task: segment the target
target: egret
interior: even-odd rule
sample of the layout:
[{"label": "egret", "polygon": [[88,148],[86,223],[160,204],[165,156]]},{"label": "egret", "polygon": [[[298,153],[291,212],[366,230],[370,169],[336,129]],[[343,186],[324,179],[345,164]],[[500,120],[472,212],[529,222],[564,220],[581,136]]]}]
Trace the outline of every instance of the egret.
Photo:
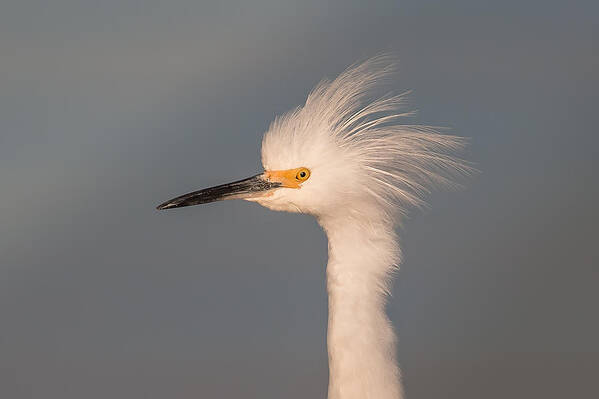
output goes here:
[{"label": "egret", "polygon": [[314,216],[325,232],[328,240],[328,262],[326,269],[328,300],[328,318],[327,341],[329,365],[328,399],[397,399],[403,397],[399,368],[396,363],[396,338],[385,310],[385,305],[390,293],[391,278],[400,265],[401,255],[396,228],[409,208],[424,206],[424,197],[433,187],[453,185],[456,177],[469,171],[468,164],[456,155],[465,143],[463,138],[438,133],[431,127],[401,123],[412,113],[404,111],[406,94],[377,96],[376,92],[396,71],[396,61],[390,55],[381,55],[349,67],[333,81],[324,80],[313,89],[303,105],[274,120],[262,140],[261,156],[264,172],[245,179],[189,193],[167,201],[156,208],[162,210],[231,199],[242,199],[255,202],[273,210],[306,213]]}]

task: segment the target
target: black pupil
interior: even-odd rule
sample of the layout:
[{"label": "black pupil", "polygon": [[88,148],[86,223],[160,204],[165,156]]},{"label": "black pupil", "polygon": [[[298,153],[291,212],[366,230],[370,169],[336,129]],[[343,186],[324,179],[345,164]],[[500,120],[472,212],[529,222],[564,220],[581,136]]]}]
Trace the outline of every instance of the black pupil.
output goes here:
[{"label": "black pupil", "polygon": [[306,176],[306,172],[305,171],[301,171],[303,172],[300,172],[300,177],[302,177],[302,178]]}]

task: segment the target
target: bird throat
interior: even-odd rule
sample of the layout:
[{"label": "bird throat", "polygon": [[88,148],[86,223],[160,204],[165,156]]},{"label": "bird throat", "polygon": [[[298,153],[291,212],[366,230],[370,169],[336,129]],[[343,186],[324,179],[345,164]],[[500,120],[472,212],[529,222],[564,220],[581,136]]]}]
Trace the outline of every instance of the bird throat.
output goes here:
[{"label": "bird throat", "polygon": [[356,399],[360,398],[401,399],[402,395],[399,371],[396,362],[395,336],[390,322],[385,312],[385,301],[387,297],[391,274],[400,260],[399,247],[393,225],[381,218],[380,222],[371,220],[363,221],[346,216],[338,218],[318,219],[327,235],[329,256],[327,268],[327,287],[329,302],[327,341],[329,364],[329,376],[328,399]]}]

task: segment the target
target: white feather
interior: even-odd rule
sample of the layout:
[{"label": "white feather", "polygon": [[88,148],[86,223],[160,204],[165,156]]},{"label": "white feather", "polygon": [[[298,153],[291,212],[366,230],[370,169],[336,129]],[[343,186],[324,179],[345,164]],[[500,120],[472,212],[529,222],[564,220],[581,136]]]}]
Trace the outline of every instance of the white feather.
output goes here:
[{"label": "white feather", "polygon": [[[289,169],[304,166],[312,169],[312,176],[302,189],[304,195],[309,193],[312,187],[328,183],[327,191],[337,209],[339,195],[350,195],[353,201],[359,198],[368,203],[376,200],[381,208],[390,216],[405,212],[412,206],[423,206],[424,196],[435,186],[452,184],[455,174],[465,174],[471,170],[465,162],[452,155],[463,148],[465,141],[462,137],[440,134],[430,127],[400,123],[402,119],[413,114],[404,110],[407,93],[374,98],[377,88],[389,80],[396,73],[396,64],[391,56],[382,55],[349,68],[332,82],[324,81],[317,85],[307,98],[305,105],[275,119],[264,136],[262,146],[262,159],[265,170]],[[324,212],[322,204],[314,206],[306,203],[303,211],[317,216]],[[323,202],[323,196],[317,196],[318,202]]]},{"label": "white feather", "polygon": [[384,309],[390,286],[390,278],[400,262],[400,251],[395,229],[399,216],[411,208],[424,205],[424,196],[435,186],[452,184],[454,176],[470,172],[468,164],[452,155],[463,147],[465,139],[438,133],[430,127],[399,123],[411,113],[404,110],[406,94],[374,97],[378,89],[395,75],[395,63],[391,57],[382,55],[351,67],[334,80],[321,82],[309,95],[304,105],[275,120],[263,137],[262,159],[265,170],[282,170],[303,167],[310,168],[311,176],[299,189],[282,188],[267,197],[258,199],[259,203],[272,209],[313,214],[325,231],[329,241],[329,261],[327,267],[327,288],[329,295],[328,347],[330,368],[329,399],[397,399],[402,397],[399,371],[395,359],[395,336]]}]

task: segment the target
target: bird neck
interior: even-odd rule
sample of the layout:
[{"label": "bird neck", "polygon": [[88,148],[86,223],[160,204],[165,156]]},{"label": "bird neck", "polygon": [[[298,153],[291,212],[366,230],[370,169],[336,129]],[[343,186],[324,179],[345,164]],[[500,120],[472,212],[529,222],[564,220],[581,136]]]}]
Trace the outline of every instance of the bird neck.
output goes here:
[{"label": "bird neck", "polygon": [[400,259],[399,247],[392,223],[383,216],[363,222],[360,218],[344,215],[340,217],[320,218],[319,222],[327,234],[329,257],[327,268],[327,288],[329,300],[329,310],[327,340],[329,363],[329,378],[328,399],[374,398],[379,399],[400,399],[402,395],[399,373],[395,358],[395,336],[390,322],[385,313],[385,300],[388,294],[390,275],[395,269]]}]

